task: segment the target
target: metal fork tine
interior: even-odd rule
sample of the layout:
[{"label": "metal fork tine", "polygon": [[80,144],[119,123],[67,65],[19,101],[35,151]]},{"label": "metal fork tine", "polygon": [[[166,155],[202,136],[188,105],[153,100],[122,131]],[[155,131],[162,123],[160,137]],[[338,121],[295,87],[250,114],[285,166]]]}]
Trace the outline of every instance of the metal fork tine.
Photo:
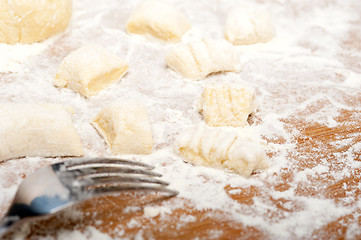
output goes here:
[{"label": "metal fork tine", "polygon": [[119,175],[123,174],[124,175],[135,174],[140,175],[157,177],[161,177],[162,175],[156,172],[149,170],[140,169],[125,167],[119,167],[115,168],[109,167],[104,167],[102,168],[91,168],[69,169],[66,171],[62,173],[65,174],[72,174],[78,177],[78,178],[82,177],[86,177],[87,175],[94,174],[110,174]]},{"label": "metal fork tine", "polygon": [[164,193],[155,197],[166,198],[176,196],[179,192],[167,188],[168,183],[156,178],[162,175],[153,171],[154,167],[138,162],[123,159],[99,158],[92,159],[88,158],[82,159],[79,158],[56,163],[42,168],[36,171],[22,182],[15,196],[12,206],[6,215],[0,222],[0,235],[10,227],[15,225],[23,219],[27,218],[44,216],[59,211],[82,201],[90,199],[98,196],[112,194],[127,191],[156,192]]},{"label": "metal fork tine", "polygon": [[158,179],[146,176],[138,176],[136,177],[124,176],[124,174],[114,173],[93,173],[95,174],[90,174],[78,177],[77,180],[79,181],[84,180],[85,184],[90,182],[86,180],[93,180],[92,184],[105,184],[105,183],[109,184],[123,182],[130,182],[147,183],[151,183],[166,186],[170,184],[166,182]]},{"label": "metal fork tine", "polygon": [[111,167],[118,168],[123,166],[127,166],[140,167],[150,170],[155,168],[154,167],[144,163],[129,160],[121,159],[98,158],[97,158],[93,158],[95,159],[75,159],[67,161],[65,166],[67,170],[72,170],[88,168],[94,168]]},{"label": "metal fork tine", "polygon": [[170,197],[176,196],[179,192],[174,190],[172,190],[162,186],[159,187],[155,186],[150,186],[138,185],[132,184],[134,185],[122,186],[110,186],[92,189],[93,194],[100,195],[105,195],[111,193],[117,193],[127,191],[142,191],[157,192],[161,192],[169,194],[169,198]]}]

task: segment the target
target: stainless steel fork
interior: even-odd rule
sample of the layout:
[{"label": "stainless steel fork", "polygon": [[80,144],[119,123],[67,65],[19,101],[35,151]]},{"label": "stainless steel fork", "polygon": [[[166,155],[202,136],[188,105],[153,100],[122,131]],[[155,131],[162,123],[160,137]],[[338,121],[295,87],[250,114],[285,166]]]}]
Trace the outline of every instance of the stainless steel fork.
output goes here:
[{"label": "stainless steel fork", "polygon": [[136,190],[162,192],[168,197],[176,196],[179,192],[167,188],[168,183],[157,179],[162,175],[152,171],[155,167],[142,163],[123,159],[105,158],[77,158],[54,164],[49,166],[43,167],[27,177],[20,185],[10,208],[6,215],[0,222],[0,238],[7,232],[9,228],[27,219],[44,216],[57,212],[82,201],[102,195],[124,191],[132,191]]}]

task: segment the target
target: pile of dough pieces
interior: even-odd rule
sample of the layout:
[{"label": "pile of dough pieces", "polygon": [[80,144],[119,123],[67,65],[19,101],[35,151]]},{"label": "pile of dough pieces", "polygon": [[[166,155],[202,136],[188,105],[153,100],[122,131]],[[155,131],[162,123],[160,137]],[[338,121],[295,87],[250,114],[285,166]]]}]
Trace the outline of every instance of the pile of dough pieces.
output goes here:
[{"label": "pile of dough pieces", "polygon": [[[183,35],[191,28],[191,24],[183,14],[175,8],[164,1],[156,0],[148,0],[139,5],[137,9],[132,13],[127,23],[126,28],[129,33],[141,34],[151,38],[157,38],[165,41],[176,42],[180,41]],[[268,13],[261,9],[260,9],[244,5],[246,6],[238,6],[231,10],[226,17],[225,30],[225,36],[227,40],[236,45],[245,45],[259,43],[264,43],[269,41],[273,38],[274,32],[274,27]]]},{"label": "pile of dough pieces", "polygon": [[[206,124],[202,123],[184,130],[179,136],[175,144],[175,151],[186,160],[195,164],[219,168],[225,168],[242,175],[249,176],[254,170],[268,168],[264,147],[259,142],[247,121],[250,114],[255,111],[254,96],[254,91],[246,87],[219,86],[205,87],[199,103],[199,111],[203,116]],[[227,17],[225,28],[225,37],[228,41],[220,40],[202,39],[193,42],[176,44],[166,53],[165,60],[169,68],[189,79],[200,80],[205,78],[212,73],[232,71],[236,72],[240,71],[239,58],[235,45],[262,43],[270,41],[274,33],[274,29],[268,14],[260,10],[249,7],[240,7],[232,10]],[[190,23],[184,15],[171,6],[160,1],[146,1],[134,11],[127,23],[127,29],[129,33],[141,34],[147,37],[156,38],[166,41],[174,42],[181,41],[182,37],[190,27]]]},{"label": "pile of dough pieces", "polygon": [[[265,151],[247,122],[249,115],[255,111],[254,91],[246,87],[222,86],[205,87],[199,102],[199,111],[203,116],[205,122],[190,127],[182,132],[175,143],[175,151],[187,161],[197,164],[219,168],[226,168],[236,173],[247,176],[257,169],[264,169],[268,167]],[[25,156],[81,156],[83,152],[81,142],[71,121],[72,110],[56,104],[24,104],[6,103],[0,105],[0,123],[0,138],[5,140],[0,147],[0,161]],[[248,7],[240,7],[231,11],[227,18],[225,29],[225,40],[203,40],[175,44],[164,57],[169,68],[192,80],[202,80],[212,73],[240,70],[237,50],[234,45],[267,42],[273,37],[273,27],[267,13]],[[99,45],[87,45],[74,51],[63,59],[53,82],[56,87],[62,88],[66,87],[88,98],[117,83],[127,73],[129,66],[125,61]],[[123,100],[106,105],[91,122],[107,144],[111,154],[150,154],[153,149],[153,140],[151,126],[145,106],[140,102]],[[129,33],[138,34],[171,42],[179,42],[184,34],[191,28],[191,24],[184,15],[175,8],[164,1],[150,0],[144,2],[134,10],[127,23],[126,29]],[[19,9],[31,6],[9,6],[15,2],[1,2],[0,19],[6,18],[10,21],[0,21],[0,42],[32,42],[41,40],[64,29],[67,24],[71,10],[71,0],[59,0],[56,7],[52,1],[40,1],[51,8],[43,9],[32,17],[46,21],[48,14],[53,14],[54,21],[59,20],[58,27],[53,27],[51,31],[46,29],[37,35],[40,25],[26,28],[29,20],[21,16],[22,12],[9,11],[10,8]],[[18,38],[11,34],[17,31],[34,31],[34,39],[30,39],[26,34],[17,33]],[[4,16],[11,13],[12,17]],[[51,12],[56,8],[58,12]]]},{"label": "pile of dough pieces", "polygon": [[[274,28],[271,20],[269,14],[262,10],[248,6],[240,6],[231,10],[227,17],[225,27],[225,38],[229,41],[215,40],[202,40],[185,43],[178,43],[168,52],[165,58],[169,67],[175,71],[190,79],[197,80],[203,79],[208,75],[212,73],[231,71],[237,72],[240,70],[238,57],[236,51],[233,45],[244,45],[269,42],[273,37],[274,33]],[[163,1],[155,0],[150,0],[143,3],[131,14],[126,27],[128,33],[141,34],[147,37],[154,38],[169,42],[177,42],[181,41],[183,35],[191,28],[191,24],[183,14],[172,6]]]},{"label": "pile of dough pieces", "polygon": [[179,136],[175,145],[175,150],[187,160],[197,165],[201,165],[219,168],[225,168],[241,175],[248,176],[256,170],[262,170],[268,168],[268,164],[264,147],[260,142],[255,131],[248,123],[248,118],[256,109],[254,98],[254,91],[246,87],[214,86],[205,88],[199,102],[199,112],[203,115],[205,122],[186,128]]},{"label": "pile of dough pieces", "polygon": [[[81,156],[83,155],[83,147],[79,136],[75,128],[72,123],[71,116],[73,112],[72,108],[68,108],[57,104],[42,104],[2,103],[0,106],[0,137],[1,141],[0,150],[0,162],[6,160],[26,156],[30,157]],[[115,102],[107,106],[93,119],[92,124],[105,139],[112,154],[148,154],[152,152],[153,142],[151,128],[146,109],[141,102],[134,101],[123,101],[119,102]]]}]

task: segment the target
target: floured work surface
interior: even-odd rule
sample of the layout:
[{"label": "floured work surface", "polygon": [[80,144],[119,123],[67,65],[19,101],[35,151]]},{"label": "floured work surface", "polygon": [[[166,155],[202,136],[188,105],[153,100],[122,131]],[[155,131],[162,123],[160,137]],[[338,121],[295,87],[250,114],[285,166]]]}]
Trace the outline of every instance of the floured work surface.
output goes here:
[{"label": "floured work surface", "polygon": [[[361,4],[358,0],[278,1],[247,1],[248,3],[266,8],[271,14],[276,29],[274,39],[268,43],[237,47],[241,54],[242,72],[214,74],[200,81],[187,80],[166,67],[164,55],[172,44],[148,40],[125,32],[126,21],[140,1],[87,1],[79,0],[74,2],[73,17],[67,32],[41,43],[26,45],[0,45],[0,102],[36,102],[69,105],[74,108],[73,121],[80,135],[86,156],[110,156],[103,140],[89,123],[105,105],[121,98],[141,100],[147,106],[155,143],[152,155],[130,157],[156,166],[155,170],[163,174],[170,186],[181,193],[175,198],[150,204],[160,210],[158,215],[148,216],[137,203],[135,194],[125,194],[92,200],[45,220],[38,220],[24,226],[8,237],[59,239],[83,238],[96,239],[138,237],[164,239],[174,238],[285,239],[336,238],[361,239],[361,187],[360,183],[361,151]],[[247,178],[220,170],[196,166],[183,162],[173,151],[173,142],[184,127],[204,121],[197,110],[196,104],[205,86],[219,83],[242,84],[255,88],[259,106],[251,125],[260,133],[267,144],[270,167]],[[100,44],[127,61],[130,67],[128,72],[120,82],[96,96],[86,99],[68,89],[58,89],[51,84],[61,61],[67,54],[87,43]],[[203,1],[172,1],[173,5],[182,11],[191,23],[192,29],[183,37],[183,41],[197,40],[201,37],[223,39],[225,17],[229,10],[242,1]],[[24,177],[41,166],[61,159],[22,158],[0,163],[0,217],[5,213],[19,184]]]}]

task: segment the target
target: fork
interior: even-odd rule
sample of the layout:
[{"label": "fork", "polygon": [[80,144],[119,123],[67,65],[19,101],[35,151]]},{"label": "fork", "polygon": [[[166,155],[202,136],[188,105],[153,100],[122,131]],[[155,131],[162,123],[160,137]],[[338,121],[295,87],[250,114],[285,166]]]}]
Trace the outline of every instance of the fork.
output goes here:
[{"label": "fork", "polygon": [[12,204],[6,215],[0,222],[0,238],[11,228],[26,220],[49,215],[57,212],[78,203],[94,197],[115,193],[122,191],[143,191],[160,192],[165,193],[167,197],[177,196],[178,192],[167,188],[168,183],[157,179],[162,175],[153,171],[154,167],[146,164],[130,160],[111,158],[76,158],[41,168],[23,180],[18,189]]}]

